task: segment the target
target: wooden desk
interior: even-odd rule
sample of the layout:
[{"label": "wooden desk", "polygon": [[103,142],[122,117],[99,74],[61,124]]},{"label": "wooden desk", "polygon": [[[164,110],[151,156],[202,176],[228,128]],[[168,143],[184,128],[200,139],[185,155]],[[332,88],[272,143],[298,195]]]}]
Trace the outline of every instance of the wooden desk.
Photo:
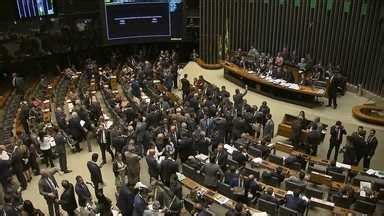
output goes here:
[{"label": "wooden desk", "polygon": [[[320,157],[316,156],[312,156],[304,153],[300,151],[293,150],[293,146],[291,145],[279,142],[276,142],[273,146],[273,148],[276,152],[276,150],[296,156],[301,155],[307,162],[316,164],[324,166],[328,166],[330,162],[328,161],[330,160],[321,159]],[[357,166],[351,166],[351,171],[358,173],[363,171],[363,169]]]},{"label": "wooden desk", "polygon": [[254,74],[251,74],[246,70],[232,63],[225,61],[221,61],[221,63],[224,68],[224,77],[229,80],[239,85],[248,84],[249,89],[264,95],[280,100],[312,108],[321,104],[315,99],[318,97],[326,97],[326,90],[317,88],[316,87],[306,86],[299,85],[299,89],[294,89],[275,84]]},{"label": "wooden desk", "polygon": [[215,70],[220,69],[223,67],[221,64],[209,64],[205,62],[205,61],[200,58],[197,58],[195,62],[201,67],[205,69],[211,70]]},{"label": "wooden desk", "polygon": [[[288,114],[285,114],[283,118],[281,123],[278,126],[278,130],[276,135],[279,135],[285,137],[290,138],[292,133],[292,125],[295,120],[299,117]],[[308,133],[306,129],[303,129],[302,132],[300,139],[301,142],[304,142]],[[304,123],[304,128],[308,128],[313,122],[313,121],[306,119]],[[326,131],[328,126],[328,125],[321,123],[323,130]],[[321,134],[321,141],[323,142],[325,137],[325,132]]]},{"label": "wooden desk", "polygon": [[[233,209],[235,208],[237,202],[226,197],[218,193],[203,186],[198,183],[187,177],[184,178],[184,179],[180,181],[184,186],[191,190],[196,190],[205,191],[204,196],[210,200],[219,203],[221,206],[221,203],[217,200],[222,199],[228,199],[228,201],[223,204],[224,206],[228,208]],[[259,213],[262,212],[253,208],[247,207],[246,209],[252,214],[257,213]]]},{"label": "wooden desk", "polygon": [[373,124],[380,125],[384,125],[384,116],[379,114],[380,113],[384,113],[384,107],[379,107],[374,104],[364,105],[366,104],[362,105],[354,106],[352,109],[352,113],[354,117],[362,121],[367,122]]}]

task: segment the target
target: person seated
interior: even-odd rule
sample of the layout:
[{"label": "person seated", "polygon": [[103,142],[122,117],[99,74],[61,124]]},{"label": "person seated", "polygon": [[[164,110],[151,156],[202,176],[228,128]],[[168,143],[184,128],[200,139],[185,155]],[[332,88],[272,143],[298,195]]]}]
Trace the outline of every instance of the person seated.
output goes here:
[{"label": "person seated", "polygon": [[265,137],[260,141],[260,144],[255,145],[256,148],[261,151],[262,155],[262,158],[265,159],[269,156],[271,152],[271,148],[267,146],[268,141],[267,139],[269,138]]},{"label": "person seated", "polygon": [[244,184],[246,200],[250,200],[250,202],[252,202],[256,199],[260,197],[261,193],[263,190],[264,189],[262,185],[257,182],[257,180],[254,175],[250,174],[246,179]]},{"label": "person seated", "polygon": [[327,173],[331,171],[334,172],[339,173],[343,173],[344,169],[343,171],[343,168],[339,167],[336,166],[336,162],[335,160],[331,160],[327,168],[326,167],[326,171]]},{"label": "person seated", "polygon": [[198,203],[196,204],[195,204],[194,208],[191,213],[192,213],[193,216],[208,216],[210,215],[205,209],[203,205],[204,204]]},{"label": "person seated", "polygon": [[279,166],[280,167],[277,167],[272,173],[271,171],[271,176],[273,177],[277,177],[275,178],[279,179],[279,183],[283,182],[285,178],[285,177],[283,173],[283,168]]},{"label": "person seated", "polygon": [[305,173],[302,171],[301,171],[296,175],[298,176],[294,175],[293,175],[289,177],[284,180],[285,182],[288,181],[296,183],[302,185],[307,185],[307,180],[305,178]]},{"label": "person seated", "polygon": [[225,216],[250,216],[251,214],[248,210],[244,210],[244,205],[241,203],[236,203],[235,208],[236,209],[230,209],[226,212]]},{"label": "person seated", "polygon": [[347,199],[351,201],[351,203],[355,201],[356,197],[355,199],[355,194],[352,186],[348,184],[346,184],[341,188],[340,188],[338,192],[333,196],[336,196],[342,198]]},{"label": "person seated", "polygon": [[231,166],[229,170],[226,171],[224,179],[224,183],[228,184],[231,188],[238,187],[239,185],[240,178],[238,170],[233,166]]},{"label": "person seated", "polygon": [[290,165],[295,163],[297,162],[301,164],[301,168],[304,169],[305,169],[307,163],[306,160],[302,154],[297,154],[299,155],[289,155],[285,160],[285,166],[290,166]]},{"label": "person seated", "polygon": [[238,151],[234,151],[232,154],[232,159],[237,162],[241,166],[245,166],[245,165],[248,160],[248,155],[246,149],[242,145],[240,146]]},{"label": "person seated", "polygon": [[286,196],[285,199],[285,206],[290,209],[297,211],[302,214],[304,213],[307,205],[307,200],[309,199],[304,196],[301,196],[300,192],[297,190],[296,189],[293,193],[288,191]]},{"label": "person seated", "polygon": [[265,200],[276,204],[279,205],[279,200],[275,197],[273,188],[269,187],[268,187],[266,191],[261,195],[259,199]]}]

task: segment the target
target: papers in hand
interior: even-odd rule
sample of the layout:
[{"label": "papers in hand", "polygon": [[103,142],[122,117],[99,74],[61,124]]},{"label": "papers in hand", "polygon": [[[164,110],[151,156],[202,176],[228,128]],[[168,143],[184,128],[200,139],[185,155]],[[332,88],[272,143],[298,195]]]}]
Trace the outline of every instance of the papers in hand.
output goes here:
[{"label": "papers in hand", "polygon": [[238,150],[234,147],[227,144],[224,145],[224,149],[226,149],[226,151],[230,154],[234,153],[233,152],[233,151],[237,151]]},{"label": "papers in hand", "polygon": [[178,181],[183,181],[186,177],[181,173],[177,172],[176,174],[178,179]]},{"label": "papers in hand", "polygon": [[258,157],[256,158],[255,158],[251,161],[256,164],[261,164],[263,160],[261,159],[263,158]]},{"label": "papers in hand", "polygon": [[80,120],[80,125],[83,127],[85,125],[85,121],[84,120]]},{"label": "papers in hand", "polygon": [[347,169],[351,169],[351,165],[346,164],[338,162],[336,162],[336,167]]}]

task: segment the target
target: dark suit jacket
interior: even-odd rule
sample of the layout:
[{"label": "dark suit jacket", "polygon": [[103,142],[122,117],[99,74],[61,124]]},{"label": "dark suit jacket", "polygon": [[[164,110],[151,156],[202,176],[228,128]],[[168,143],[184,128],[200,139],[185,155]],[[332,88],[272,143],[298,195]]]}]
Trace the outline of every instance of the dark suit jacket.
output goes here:
[{"label": "dark suit jacket", "polygon": [[75,191],[78,197],[78,201],[80,206],[85,206],[87,202],[89,202],[92,198],[91,199],[91,194],[86,184],[85,183],[83,184],[76,183],[75,187]]},{"label": "dark suit jacket", "polygon": [[88,161],[87,164],[88,169],[90,173],[91,180],[94,184],[103,183],[102,175],[100,167],[94,162],[92,161]]},{"label": "dark suit jacket", "polygon": [[366,153],[367,155],[372,157],[375,153],[376,147],[377,149],[378,141],[376,137],[372,137],[372,139],[369,135],[366,142],[367,142],[367,148]]},{"label": "dark suit jacket", "polygon": [[57,189],[54,189],[48,184],[48,180],[46,179],[49,178],[56,187],[57,188],[58,188],[58,185],[55,178],[53,176],[56,171],[53,172],[52,171],[47,178],[42,177],[43,178],[40,178],[38,185],[39,186],[39,190],[40,194],[44,196],[45,199],[53,199],[47,195],[50,193],[55,193],[57,196]]},{"label": "dark suit jacket", "polygon": [[76,209],[77,209],[77,205],[75,195],[74,188],[72,184],[69,184],[69,187],[62,193],[60,197],[60,201],[59,202],[62,207],[63,210],[68,211],[72,211]]},{"label": "dark suit jacket", "polygon": [[[344,127],[341,127],[337,128],[334,124],[331,128],[330,133],[331,137],[330,135],[330,143],[331,143],[339,145],[342,143],[342,139],[343,135],[347,134],[346,129],[345,131]],[[338,137],[339,133],[339,129],[340,131],[340,137]]]},{"label": "dark suit jacket", "polygon": [[134,199],[134,203],[133,205],[134,207],[133,212],[133,216],[142,216],[144,212],[147,207],[147,204],[145,200],[141,197],[139,196],[141,195],[137,194]]},{"label": "dark suit jacket", "polygon": [[307,202],[299,197],[295,197],[292,195],[287,195],[285,199],[285,205],[286,207],[299,212],[302,213],[304,212],[307,204]]},{"label": "dark suit jacket", "polygon": [[54,138],[55,139],[56,147],[56,151],[59,153],[64,153],[64,154],[66,153],[66,149],[65,147],[66,143],[66,139],[65,138],[61,133],[57,133]]},{"label": "dark suit jacket", "polygon": [[75,140],[82,140],[85,136],[85,132],[83,128],[80,123],[80,118],[70,118],[68,126],[70,133]]},{"label": "dark suit jacket", "polygon": [[145,158],[146,162],[147,160],[148,170],[149,176],[155,178],[156,180],[159,176],[159,164],[158,166],[156,158],[147,156]]},{"label": "dark suit jacket", "polygon": [[219,166],[223,169],[225,166],[226,168],[228,155],[227,152],[225,150],[219,154],[218,153],[217,149],[216,151],[215,149],[214,156],[216,157],[215,161],[216,160]]},{"label": "dark suit jacket", "polygon": [[135,193],[129,189],[127,185],[123,185],[119,193],[119,195],[117,199],[117,205],[121,212],[123,216],[131,216],[133,212],[133,205],[135,197]]},{"label": "dark suit jacket", "polygon": [[170,159],[165,159],[161,162],[160,167],[160,172],[161,178],[165,185],[169,185],[171,175],[176,174],[177,171],[178,173],[178,164],[174,161]]}]

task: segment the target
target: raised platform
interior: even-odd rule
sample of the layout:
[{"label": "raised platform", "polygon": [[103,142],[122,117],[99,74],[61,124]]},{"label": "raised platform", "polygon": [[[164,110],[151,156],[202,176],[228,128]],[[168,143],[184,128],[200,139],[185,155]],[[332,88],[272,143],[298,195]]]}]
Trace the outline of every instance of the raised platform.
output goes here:
[{"label": "raised platform", "polygon": [[322,103],[317,99],[320,97],[324,97],[326,92],[319,89],[308,86],[300,86],[299,85],[300,89],[294,89],[275,84],[264,79],[259,78],[257,75],[250,74],[245,70],[231,63],[227,62],[222,62],[222,66],[224,67],[224,77],[228,80],[238,85],[243,86],[246,84],[248,85],[249,89],[260,94],[279,100],[311,108],[322,105]]},{"label": "raised platform", "polygon": [[367,122],[373,124],[379,125],[383,125],[384,127],[384,107],[379,107],[374,104],[370,105],[362,105],[354,106],[352,109],[352,113],[354,117],[362,121]]}]

